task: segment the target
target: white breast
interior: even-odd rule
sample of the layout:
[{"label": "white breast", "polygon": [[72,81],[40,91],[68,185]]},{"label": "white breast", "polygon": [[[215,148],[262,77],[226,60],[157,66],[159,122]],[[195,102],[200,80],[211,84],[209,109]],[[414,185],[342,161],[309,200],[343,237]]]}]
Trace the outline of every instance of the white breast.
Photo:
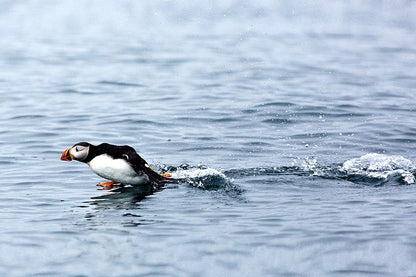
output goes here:
[{"label": "white breast", "polygon": [[135,172],[133,168],[126,161],[122,159],[115,159],[105,154],[96,157],[91,160],[88,164],[94,173],[106,179],[117,182],[121,183],[126,184],[138,185],[147,183],[149,180],[145,174],[141,175]]}]

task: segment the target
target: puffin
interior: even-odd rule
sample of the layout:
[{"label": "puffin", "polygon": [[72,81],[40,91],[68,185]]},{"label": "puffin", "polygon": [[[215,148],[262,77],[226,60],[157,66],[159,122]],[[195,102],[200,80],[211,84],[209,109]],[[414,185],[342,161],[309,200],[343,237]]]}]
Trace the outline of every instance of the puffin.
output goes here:
[{"label": "puffin", "polygon": [[61,160],[66,161],[76,160],[87,164],[91,169],[95,173],[101,177],[111,181],[98,183],[98,185],[106,188],[110,188],[116,184],[131,185],[136,186],[141,185],[145,185],[153,183],[159,184],[171,181],[170,174],[159,174],[153,170],[143,158],[139,156],[133,147],[126,145],[116,145],[105,143],[94,145],[87,142],[79,142],[68,148],[61,154]]}]

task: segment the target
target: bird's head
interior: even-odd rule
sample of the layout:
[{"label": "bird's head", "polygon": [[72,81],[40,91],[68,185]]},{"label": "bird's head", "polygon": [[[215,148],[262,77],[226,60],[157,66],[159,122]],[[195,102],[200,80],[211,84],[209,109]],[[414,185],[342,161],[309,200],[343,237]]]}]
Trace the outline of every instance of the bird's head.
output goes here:
[{"label": "bird's head", "polygon": [[80,161],[82,162],[86,160],[90,151],[91,144],[86,142],[79,142],[81,143],[77,143],[71,147],[67,148],[62,154],[61,156],[61,160],[66,161],[70,161],[75,160]]}]

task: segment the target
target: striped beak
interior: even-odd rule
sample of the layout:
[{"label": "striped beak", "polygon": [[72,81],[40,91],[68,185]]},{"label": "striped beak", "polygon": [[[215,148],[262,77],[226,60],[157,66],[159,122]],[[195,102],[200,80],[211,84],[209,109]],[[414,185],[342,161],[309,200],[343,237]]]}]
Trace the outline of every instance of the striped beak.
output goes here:
[{"label": "striped beak", "polygon": [[73,156],[70,152],[70,150],[73,148],[71,147],[68,148],[63,152],[61,156],[61,160],[66,161],[72,161]]}]

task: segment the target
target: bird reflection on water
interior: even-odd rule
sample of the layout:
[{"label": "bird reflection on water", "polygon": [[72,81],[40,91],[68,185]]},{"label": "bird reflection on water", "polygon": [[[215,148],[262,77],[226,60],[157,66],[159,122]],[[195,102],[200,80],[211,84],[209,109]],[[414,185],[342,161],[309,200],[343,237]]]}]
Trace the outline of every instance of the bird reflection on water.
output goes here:
[{"label": "bird reflection on water", "polygon": [[106,191],[103,195],[91,197],[91,200],[87,202],[91,205],[95,205],[97,209],[126,209],[133,208],[136,204],[144,199],[148,196],[156,192],[163,190],[165,186],[157,184],[148,184],[137,186],[114,186],[113,189]]},{"label": "bird reflection on water", "polygon": [[92,197],[88,200],[78,207],[86,209],[83,221],[74,223],[78,228],[84,228],[92,230],[106,229],[110,223],[110,225],[114,225],[115,221],[118,221],[120,227],[133,227],[155,223],[156,221],[144,218],[142,214],[138,213],[140,207],[139,203],[147,197],[166,188],[164,185],[146,184],[147,185],[135,186],[122,186],[113,187],[113,189],[106,191],[101,195]]}]

